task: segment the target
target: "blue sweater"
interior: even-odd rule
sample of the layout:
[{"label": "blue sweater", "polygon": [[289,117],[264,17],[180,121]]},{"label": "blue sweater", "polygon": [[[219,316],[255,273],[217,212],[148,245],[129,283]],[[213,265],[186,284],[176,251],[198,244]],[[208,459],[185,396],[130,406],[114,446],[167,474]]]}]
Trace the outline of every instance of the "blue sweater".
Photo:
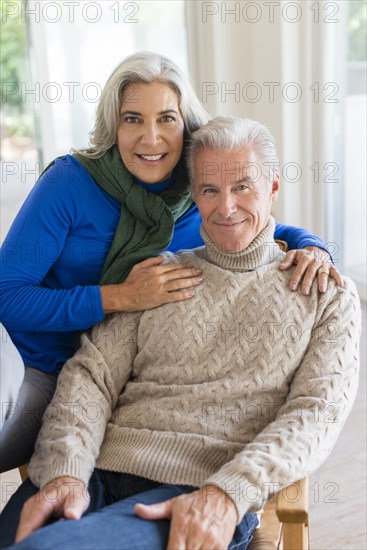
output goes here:
[{"label": "blue sweater", "polygon": [[[111,244],[120,215],[120,203],[100,188],[81,164],[73,157],[68,155],[59,160],[40,178],[25,201],[11,227],[2,247],[0,302],[0,319],[9,332],[25,363],[47,372],[59,371],[66,360],[74,354],[77,333],[90,327],[104,318],[98,283],[107,253]],[[199,231],[201,220],[197,209],[194,204],[176,223],[173,238],[168,250],[175,252],[182,249],[194,248],[203,244]],[[324,246],[321,240],[302,229],[278,224],[275,233],[275,238],[287,241],[290,248],[301,248],[309,245]],[[172,182],[168,181],[162,184],[144,186],[152,192],[159,192]]]}]

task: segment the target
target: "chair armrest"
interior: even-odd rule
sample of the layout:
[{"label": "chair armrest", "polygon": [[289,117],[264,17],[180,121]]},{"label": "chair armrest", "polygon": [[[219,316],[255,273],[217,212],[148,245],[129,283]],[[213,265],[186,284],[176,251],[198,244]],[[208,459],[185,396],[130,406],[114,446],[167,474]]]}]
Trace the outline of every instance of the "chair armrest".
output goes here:
[{"label": "chair armrest", "polygon": [[292,484],[285,488],[275,496],[274,500],[269,501],[265,506],[261,518],[261,527],[253,532],[253,538],[249,546],[249,550],[277,549],[290,550],[310,550],[309,524],[308,513],[308,477],[302,480]]},{"label": "chair armrest", "polygon": [[28,471],[27,473],[28,467],[28,463],[19,467],[19,472],[22,482],[24,482],[28,477]]},{"label": "chair armrest", "polygon": [[283,489],[277,495],[277,499],[276,512],[280,522],[285,523],[298,523],[308,525],[309,508],[308,495],[308,477],[294,483]]},{"label": "chair armrest", "polygon": [[282,251],[287,252],[289,248],[288,245],[289,244],[285,241],[276,239],[275,241],[276,243]]}]

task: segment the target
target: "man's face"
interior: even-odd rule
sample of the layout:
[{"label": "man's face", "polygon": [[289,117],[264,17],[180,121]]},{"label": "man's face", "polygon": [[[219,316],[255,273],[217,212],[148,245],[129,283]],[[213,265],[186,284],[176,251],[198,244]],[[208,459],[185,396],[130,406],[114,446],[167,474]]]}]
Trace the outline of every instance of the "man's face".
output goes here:
[{"label": "man's face", "polygon": [[203,149],[198,152],[195,159],[193,192],[194,198],[200,212],[204,228],[218,248],[227,253],[234,253],[245,249],[266,226],[269,218],[272,203],[276,200],[279,189],[279,178],[276,174],[273,182],[269,183],[269,170],[263,166],[256,154],[250,147],[230,151],[207,149]]}]

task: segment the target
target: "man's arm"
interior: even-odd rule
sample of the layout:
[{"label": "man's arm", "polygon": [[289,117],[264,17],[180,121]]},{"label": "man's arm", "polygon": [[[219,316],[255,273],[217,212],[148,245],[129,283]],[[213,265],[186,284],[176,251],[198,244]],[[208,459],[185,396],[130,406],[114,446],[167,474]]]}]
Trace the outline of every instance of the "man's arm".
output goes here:
[{"label": "man's arm", "polygon": [[28,470],[31,480],[42,489],[27,501],[23,507],[17,531],[16,542],[21,541],[46,523],[51,516],[70,519],[79,519],[88,506],[89,498],[87,487],[105,433],[105,429],[120,394],[129,378],[136,353],[136,339],[140,313],[114,314],[82,336],[80,349],[65,365],[59,378],[55,394],[45,413],[42,426]]},{"label": "man's arm", "polygon": [[355,397],[358,381],[358,344],[360,329],[360,310],[358,297],[353,283],[349,280],[345,289],[329,289],[328,293],[320,299],[318,317],[312,333],[307,351],[292,381],[287,401],[279,410],[274,420],[239,453],[206,481],[200,490],[161,503],[148,506],[136,505],[135,513],[146,519],[171,519],[170,537],[167,549],[196,547],[215,548],[229,544],[236,526],[247,511],[259,511],[271,495],[317,468],[329,454],[351,409]]},{"label": "man's arm", "polygon": [[229,495],[236,505],[240,520],[247,511],[259,511],[270,496],[296,480],[300,479],[314,470],[325,460],[335,443],[355,399],[358,383],[360,320],[360,308],[358,296],[353,281],[347,280],[345,289],[330,288],[325,295],[320,297],[316,321],[310,337],[310,343],[299,367],[291,383],[286,403],[280,407],[274,420],[263,430],[239,453],[216,473],[206,480],[205,484],[215,484]]},{"label": "man's arm", "polygon": [[31,460],[28,472],[33,483],[41,488],[53,479],[62,476],[68,476],[79,479],[87,485],[95,464],[104,435],[107,423],[115,406],[119,395],[130,376],[133,362],[136,355],[136,336],[140,313],[129,313],[112,315],[104,321],[82,335],[80,349],[64,366],[59,378],[55,394],[45,413],[41,430],[36,443],[34,455]]}]

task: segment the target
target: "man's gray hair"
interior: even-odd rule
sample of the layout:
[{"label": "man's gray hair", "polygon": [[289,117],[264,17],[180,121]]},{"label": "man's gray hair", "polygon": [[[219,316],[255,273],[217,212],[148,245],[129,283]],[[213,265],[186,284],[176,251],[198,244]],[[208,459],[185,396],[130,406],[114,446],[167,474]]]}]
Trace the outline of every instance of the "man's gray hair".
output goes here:
[{"label": "man's gray hair", "polygon": [[191,133],[199,128],[208,121],[209,116],[199,101],[189,79],[174,62],[164,56],[150,52],[139,52],[125,58],[116,68],[109,78],[104,88],[97,108],[95,126],[90,135],[91,149],[77,151],[82,155],[94,158],[98,158],[116,142],[120,119],[120,108],[122,95],[127,86],[142,83],[151,83],[157,80],[171,87],[177,94],[179,107],[183,118],[185,131],[185,140],[189,137]]},{"label": "man's gray hair", "polygon": [[229,116],[218,116],[211,120],[204,126],[193,133],[191,137],[187,152],[187,163],[191,182],[194,183],[194,165],[196,154],[202,149],[210,149],[227,151],[234,150],[238,150],[247,147],[251,148],[256,154],[268,179],[272,183],[275,175],[279,170],[279,162],[274,139],[269,130],[263,125],[256,121],[244,118]]}]

